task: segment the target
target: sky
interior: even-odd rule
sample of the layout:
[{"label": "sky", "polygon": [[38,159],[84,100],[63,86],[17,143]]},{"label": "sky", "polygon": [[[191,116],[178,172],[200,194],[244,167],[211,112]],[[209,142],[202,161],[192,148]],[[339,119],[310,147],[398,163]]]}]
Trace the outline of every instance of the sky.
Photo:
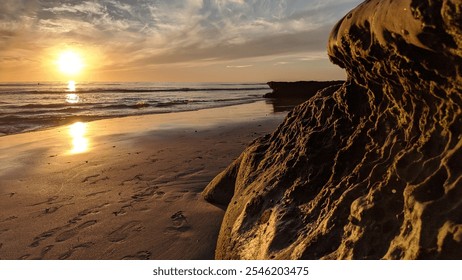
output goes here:
[{"label": "sky", "polygon": [[[101,1],[1,0],[0,5],[0,82],[29,81],[58,81],[72,78],[82,81],[142,81],[165,82],[252,82],[310,80],[329,80],[345,78],[344,71],[329,61],[326,51],[329,34],[336,22],[362,1],[358,0],[166,0],[105,0]],[[83,66],[82,71],[72,77],[60,71],[57,62],[61,52],[70,50],[81,57]]]}]

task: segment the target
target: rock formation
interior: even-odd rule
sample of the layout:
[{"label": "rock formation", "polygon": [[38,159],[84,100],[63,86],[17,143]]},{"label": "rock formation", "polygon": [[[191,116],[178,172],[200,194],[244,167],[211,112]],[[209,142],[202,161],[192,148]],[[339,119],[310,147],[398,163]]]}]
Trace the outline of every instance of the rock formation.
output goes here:
[{"label": "rock formation", "polygon": [[338,87],[345,82],[343,81],[309,81],[287,82],[276,82],[272,81],[267,83],[267,84],[273,91],[264,95],[265,98],[291,98],[307,100],[316,94],[320,90],[330,86],[336,86]]},{"label": "rock formation", "polygon": [[296,106],[301,104],[309,99],[315,95],[319,90],[330,87],[332,91],[337,90],[345,81],[309,81],[287,82],[273,82],[275,81],[266,83],[273,91],[264,95],[264,98],[270,99],[268,103],[272,103],[274,112],[286,112],[292,110]]},{"label": "rock formation", "polygon": [[346,70],[349,80],[339,89],[334,92],[327,89],[319,92],[311,99],[293,110],[274,133],[256,140],[224,171],[207,186],[204,195],[209,201],[228,206],[221,229],[215,258],[223,259],[462,259],[462,0],[368,0],[352,11],[337,24],[331,34],[328,50],[331,60]]}]

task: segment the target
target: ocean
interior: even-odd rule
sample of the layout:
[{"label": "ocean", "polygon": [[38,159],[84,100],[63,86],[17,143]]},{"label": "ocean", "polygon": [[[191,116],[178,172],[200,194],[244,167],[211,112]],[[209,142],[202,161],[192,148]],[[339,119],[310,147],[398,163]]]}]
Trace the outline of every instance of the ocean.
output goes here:
[{"label": "ocean", "polygon": [[0,83],[0,136],[30,131],[67,124],[78,121],[88,121],[100,119],[148,114],[165,113],[188,111],[248,103],[259,100],[271,89],[264,83],[108,83],[75,83],[71,81],[67,83],[58,82],[46,83]]}]

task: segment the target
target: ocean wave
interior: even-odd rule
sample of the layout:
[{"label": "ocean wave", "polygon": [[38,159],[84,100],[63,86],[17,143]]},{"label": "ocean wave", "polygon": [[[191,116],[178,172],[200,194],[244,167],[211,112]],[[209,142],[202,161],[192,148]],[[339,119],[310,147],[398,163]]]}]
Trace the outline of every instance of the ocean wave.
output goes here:
[{"label": "ocean wave", "polygon": [[[26,110],[16,111],[12,114],[19,113],[23,115],[40,115],[53,114],[76,113],[91,110],[91,108],[73,107],[62,107],[64,108],[53,110],[45,110],[41,109],[37,110]],[[8,116],[8,114],[5,114],[0,116],[0,118],[3,118]]]},{"label": "ocean wave", "polygon": [[29,83],[0,83],[0,87],[27,87],[41,85],[40,83],[35,84]]},{"label": "ocean wave", "polygon": [[184,88],[99,88],[77,89],[74,91],[69,91],[65,88],[43,89],[26,89],[10,91],[3,90],[0,93],[5,94],[58,94],[73,93],[77,94],[96,93],[142,93],[183,92],[219,92],[250,91],[269,90],[269,87],[246,87],[224,88],[215,87],[207,88],[194,88],[186,87]]},{"label": "ocean wave", "polygon": [[152,105],[148,102],[142,101],[134,104],[118,104],[104,105],[100,105],[93,107],[96,109],[138,109],[149,107]]},{"label": "ocean wave", "polygon": [[178,101],[174,101],[160,102],[155,105],[157,107],[166,107],[178,105],[184,105],[190,103],[196,103],[198,102],[193,102],[186,100],[176,100]]},{"label": "ocean wave", "polygon": [[[0,134],[10,134],[42,128],[68,124],[74,121],[88,121],[100,119],[150,114],[188,111],[248,103],[258,100],[262,98],[262,91],[270,89],[264,84],[242,84],[192,83],[183,84],[129,83],[79,83],[77,91],[71,92],[66,90],[66,85],[62,83],[37,84],[31,83],[11,83],[9,84],[0,84],[0,123],[1,129]],[[69,94],[75,94],[74,98],[70,98]]]},{"label": "ocean wave", "polygon": [[69,103],[28,103],[30,104],[8,106],[9,108],[14,109],[51,109],[67,107],[72,107],[89,106],[93,106],[96,104],[92,103],[73,103],[72,106],[69,106]]}]

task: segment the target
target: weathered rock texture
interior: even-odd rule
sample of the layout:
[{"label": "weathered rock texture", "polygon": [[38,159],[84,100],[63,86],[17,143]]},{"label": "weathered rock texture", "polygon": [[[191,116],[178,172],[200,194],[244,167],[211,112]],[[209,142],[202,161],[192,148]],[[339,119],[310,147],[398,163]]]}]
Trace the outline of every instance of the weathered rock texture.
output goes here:
[{"label": "weathered rock texture", "polygon": [[222,226],[216,252],[216,259],[381,259],[433,259],[462,258],[462,0],[426,0],[369,0],[360,5],[337,24],[331,35],[328,51],[332,61],[347,70],[348,80],[339,90],[332,92],[325,90],[295,109],[273,134],[254,141],[233,164],[210,183],[204,193],[207,199],[216,203],[229,204]]},{"label": "weathered rock texture", "polygon": [[309,81],[287,82],[276,82],[272,81],[267,83],[268,85],[273,91],[264,95],[265,98],[292,98],[308,100],[316,94],[320,90],[330,86],[336,86],[338,87],[345,82],[343,81]]}]

